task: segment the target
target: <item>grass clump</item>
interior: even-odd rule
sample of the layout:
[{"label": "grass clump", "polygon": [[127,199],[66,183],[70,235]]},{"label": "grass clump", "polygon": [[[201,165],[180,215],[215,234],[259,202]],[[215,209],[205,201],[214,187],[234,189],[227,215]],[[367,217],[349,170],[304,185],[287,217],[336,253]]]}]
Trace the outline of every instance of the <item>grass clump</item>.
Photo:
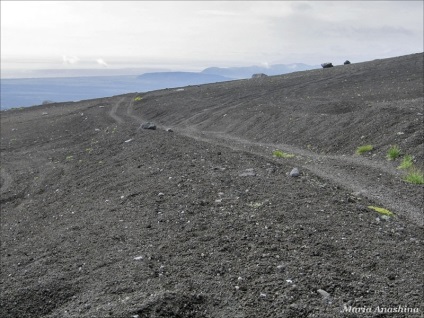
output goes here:
[{"label": "grass clump", "polygon": [[392,145],[388,151],[386,156],[388,160],[393,160],[397,159],[400,155],[401,154],[400,149],[397,145],[394,145],[393,147]]},{"label": "grass clump", "polygon": [[408,169],[412,167],[413,165],[413,157],[410,155],[405,155],[401,163],[398,168],[399,169]]},{"label": "grass clump", "polygon": [[424,173],[420,170],[416,168],[412,168],[405,177],[404,180],[407,182],[414,184],[424,184]]},{"label": "grass clump", "polygon": [[357,152],[355,153],[360,155],[366,152],[372,151],[373,150],[373,146],[371,145],[362,145],[364,146],[359,146],[356,151]]},{"label": "grass clump", "polygon": [[381,214],[386,215],[390,217],[394,216],[394,214],[390,211],[386,209],[380,207],[372,206],[368,206],[368,208],[373,210]]},{"label": "grass clump", "polygon": [[142,99],[142,97],[140,96],[138,96],[134,98],[134,101],[141,101]]},{"label": "grass clump", "polygon": [[296,156],[294,154],[286,153],[283,152],[279,150],[275,150],[273,153],[273,157],[274,156],[278,158],[292,158]]}]

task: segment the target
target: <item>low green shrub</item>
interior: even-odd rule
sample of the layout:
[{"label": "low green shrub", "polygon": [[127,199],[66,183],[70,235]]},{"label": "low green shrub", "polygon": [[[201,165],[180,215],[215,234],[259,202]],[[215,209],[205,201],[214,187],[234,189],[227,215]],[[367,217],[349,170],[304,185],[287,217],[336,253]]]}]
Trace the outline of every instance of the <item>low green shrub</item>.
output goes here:
[{"label": "low green shrub", "polygon": [[356,151],[356,153],[360,155],[366,152],[368,152],[373,150],[373,146],[371,145],[362,145],[364,146],[359,146]]},{"label": "low green shrub", "polygon": [[414,184],[424,184],[424,172],[416,168],[412,168],[405,177],[404,181]]},{"label": "low green shrub", "polygon": [[292,158],[296,156],[294,154],[286,153],[283,152],[279,150],[275,150],[273,153],[273,157],[274,156],[278,158]]},{"label": "low green shrub", "polygon": [[388,151],[386,156],[388,160],[393,160],[397,159],[400,155],[400,148],[396,145],[393,146],[392,145]]},{"label": "low green shrub", "polygon": [[372,206],[368,206],[368,208],[373,210],[381,214],[386,215],[391,217],[395,215],[390,211],[386,209],[380,207]]},{"label": "low green shrub", "polygon": [[398,167],[398,169],[408,169],[412,167],[413,165],[413,157],[410,155],[405,155],[401,163]]}]

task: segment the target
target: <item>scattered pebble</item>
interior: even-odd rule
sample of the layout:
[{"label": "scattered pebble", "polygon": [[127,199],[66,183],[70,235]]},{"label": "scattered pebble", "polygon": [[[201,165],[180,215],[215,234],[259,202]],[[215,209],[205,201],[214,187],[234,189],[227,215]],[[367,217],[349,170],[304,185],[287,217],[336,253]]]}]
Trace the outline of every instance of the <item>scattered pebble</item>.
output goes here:
[{"label": "scattered pebble", "polygon": [[300,174],[299,169],[295,167],[295,168],[292,169],[290,173],[290,176],[293,177],[298,177]]},{"label": "scattered pebble", "polygon": [[317,292],[325,299],[330,298],[330,294],[324,290],[322,289],[318,289]]},{"label": "scattered pebble", "polygon": [[131,139],[126,140],[125,143],[127,143],[132,141],[135,140],[131,138]]},{"label": "scattered pebble", "polygon": [[142,260],[143,258],[143,256],[138,256],[133,258],[135,259],[133,260]]},{"label": "scattered pebble", "polygon": [[144,123],[139,127],[143,129],[156,130],[156,125],[150,122],[146,122],[148,123]]},{"label": "scattered pebble", "polygon": [[158,193],[159,198],[160,197],[164,196],[164,193],[160,192],[161,193]]},{"label": "scattered pebble", "polygon": [[260,295],[260,297],[265,298],[267,295],[266,294],[261,292]]},{"label": "scattered pebble", "polygon": [[247,169],[243,172],[239,174],[240,177],[255,176],[256,176],[256,173],[253,168],[248,168],[250,169]]}]

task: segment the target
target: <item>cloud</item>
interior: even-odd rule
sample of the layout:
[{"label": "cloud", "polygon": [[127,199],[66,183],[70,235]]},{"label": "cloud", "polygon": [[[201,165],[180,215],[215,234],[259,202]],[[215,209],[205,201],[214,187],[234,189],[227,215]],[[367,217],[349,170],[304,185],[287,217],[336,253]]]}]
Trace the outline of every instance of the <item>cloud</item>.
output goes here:
[{"label": "cloud", "polygon": [[80,59],[78,57],[74,56],[69,56],[63,55],[62,58],[64,64],[66,64],[70,65],[78,63]]},{"label": "cloud", "polygon": [[108,67],[108,64],[101,58],[97,59],[96,58],[96,62],[100,65],[106,67]]}]

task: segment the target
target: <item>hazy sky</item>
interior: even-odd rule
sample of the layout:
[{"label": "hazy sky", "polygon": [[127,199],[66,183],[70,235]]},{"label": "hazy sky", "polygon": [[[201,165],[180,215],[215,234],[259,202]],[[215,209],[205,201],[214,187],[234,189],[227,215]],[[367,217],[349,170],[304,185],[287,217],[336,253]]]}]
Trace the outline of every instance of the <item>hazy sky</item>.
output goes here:
[{"label": "hazy sky", "polygon": [[238,66],[301,62],[314,65],[329,61],[339,65],[347,59],[355,62],[423,52],[423,1],[215,1],[29,1],[1,1],[1,72],[13,69],[30,70],[34,69],[85,68],[162,67],[175,70],[198,70],[210,66]]}]

